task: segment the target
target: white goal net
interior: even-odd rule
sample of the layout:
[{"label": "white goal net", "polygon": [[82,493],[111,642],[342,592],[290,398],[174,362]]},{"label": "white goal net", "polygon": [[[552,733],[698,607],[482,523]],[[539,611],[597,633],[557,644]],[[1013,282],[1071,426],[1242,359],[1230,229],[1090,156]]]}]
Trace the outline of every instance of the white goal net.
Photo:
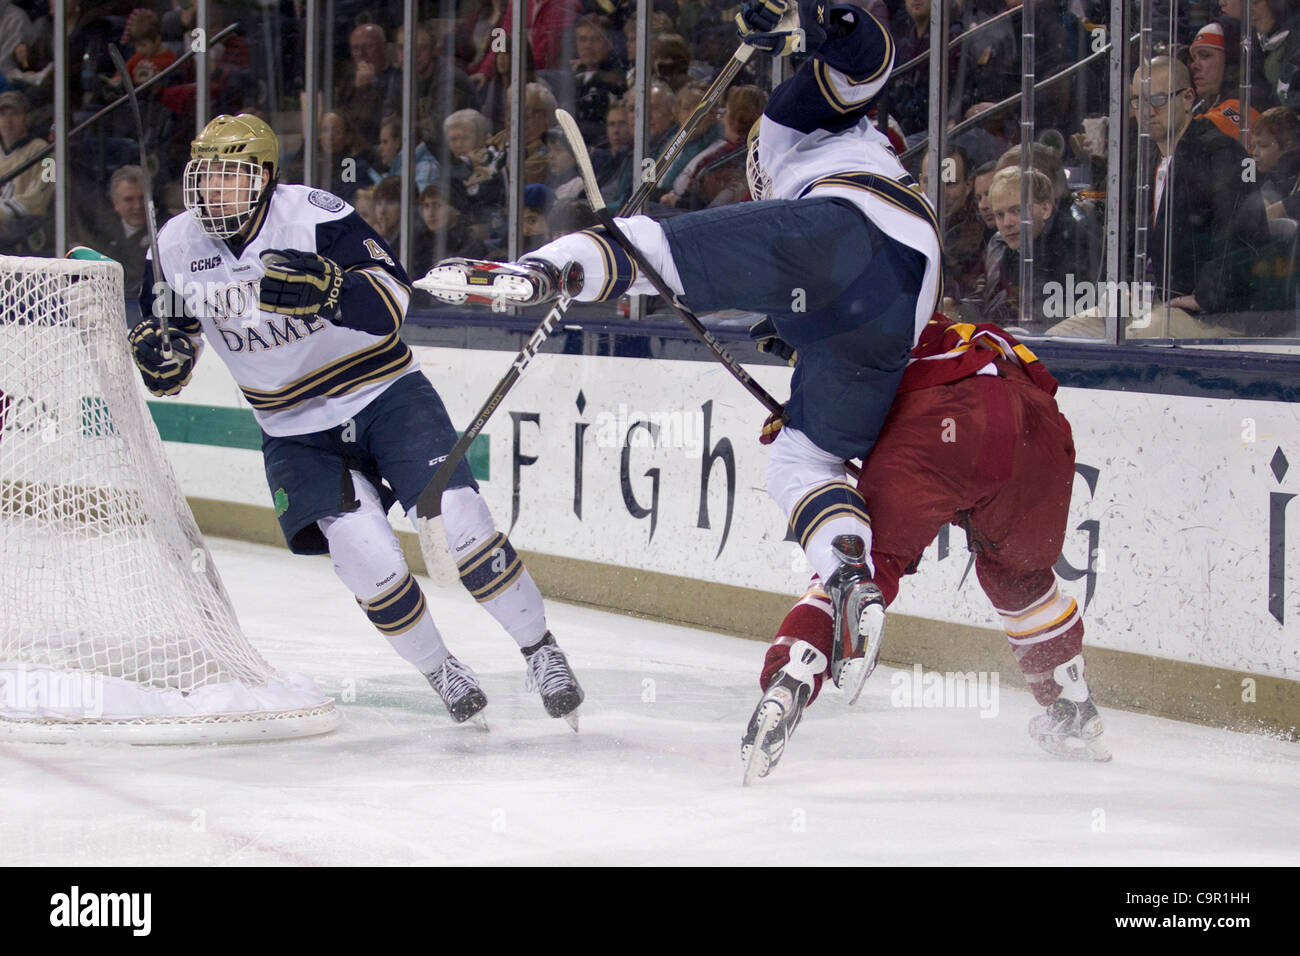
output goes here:
[{"label": "white goal net", "polygon": [[0,257],[0,739],[61,740],[104,738],[143,743],[268,739],[326,732],[338,723],[333,704],[307,678],[277,672],[252,648],[240,630],[233,609],[167,459],[142,394],[128,346],[121,267],[111,262]]}]

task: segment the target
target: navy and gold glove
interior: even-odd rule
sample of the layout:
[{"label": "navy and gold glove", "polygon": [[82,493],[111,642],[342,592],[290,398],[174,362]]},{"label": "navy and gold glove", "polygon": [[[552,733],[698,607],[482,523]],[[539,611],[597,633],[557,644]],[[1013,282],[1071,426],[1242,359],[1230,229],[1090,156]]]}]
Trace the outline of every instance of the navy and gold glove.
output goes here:
[{"label": "navy and gold glove", "polygon": [[754,340],[759,351],[770,354],[782,359],[790,366],[795,366],[797,359],[797,353],[796,349],[780,338],[774,322],[770,317],[766,317],[753,324],[749,331],[749,336]]},{"label": "navy and gold glove", "polygon": [[744,0],[739,11],[734,18],[740,39],[756,49],[774,56],[784,56],[794,52],[798,46],[799,34],[793,30],[776,31],[777,25],[786,11],[789,0]]},{"label": "navy and gold glove", "polygon": [[196,351],[193,341],[186,334],[169,328],[172,356],[170,360],[165,360],[163,354],[163,338],[158,319],[148,317],[130,330],[129,337],[135,362],[139,369],[144,383],[151,393],[158,396],[175,395],[190,381],[195,361]]},{"label": "navy and gold glove", "polygon": [[261,254],[265,272],[259,284],[259,305],[262,310],[278,314],[307,318],[318,316],[333,323],[339,315],[346,276],[344,269],[336,262],[320,255],[296,250],[269,250]]}]

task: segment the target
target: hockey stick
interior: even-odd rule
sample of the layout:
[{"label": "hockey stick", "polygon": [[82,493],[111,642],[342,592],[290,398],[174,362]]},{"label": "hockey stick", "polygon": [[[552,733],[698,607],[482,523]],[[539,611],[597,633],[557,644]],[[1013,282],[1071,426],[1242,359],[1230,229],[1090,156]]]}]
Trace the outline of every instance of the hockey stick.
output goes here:
[{"label": "hockey stick", "polygon": [[[557,121],[563,131],[578,164],[593,211],[611,238],[621,246],[676,314],[696,335],[737,380],[772,414],[781,415],[785,407],[753,379],[699,319],[677,296],[643,254],[617,226],[603,201],[582,135],[572,116],[562,109],[556,111]],[[856,480],[860,471],[851,462],[845,462],[846,468]]]},{"label": "hockey stick", "polygon": [[[505,375],[494,389],[470,425],[461,435],[417,500],[415,521],[428,576],[439,586],[449,586],[459,579],[459,570],[452,561],[442,518],[442,499],[455,469],[466,456],[470,446],[535,355],[563,318],[571,300],[562,293],[528,339]],[[742,43],[702,98],[695,110],[621,209],[619,214],[626,216],[635,214],[733,79],[752,54],[754,48]]]},{"label": "hockey stick", "polygon": [[[159,271],[162,267],[158,244],[152,180],[145,149],[145,131],[136,91],[119,48],[114,44],[109,44],[108,48],[110,56],[121,77],[133,113],[139,141],[140,161],[144,188],[146,211],[146,221],[154,267]],[[165,306],[160,313],[155,310],[162,342],[161,354],[165,363],[175,362],[171,343],[169,315]],[[166,281],[164,274],[161,278]]]}]

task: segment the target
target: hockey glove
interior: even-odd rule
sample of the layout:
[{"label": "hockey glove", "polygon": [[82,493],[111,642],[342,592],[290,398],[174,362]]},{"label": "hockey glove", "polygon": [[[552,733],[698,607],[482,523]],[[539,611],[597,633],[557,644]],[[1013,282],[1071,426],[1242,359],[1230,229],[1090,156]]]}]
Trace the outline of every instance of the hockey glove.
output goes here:
[{"label": "hockey glove", "polygon": [[301,317],[317,316],[334,323],[340,312],[346,274],[342,267],[332,260],[316,254],[294,250],[269,250],[262,253],[262,261],[266,271],[259,284],[259,305],[262,310],[278,314]]},{"label": "hockey glove", "polygon": [[826,0],[744,0],[735,20],[740,39],[754,48],[775,56],[785,56],[795,53],[812,53],[819,47],[825,38],[821,17],[825,12]]},{"label": "hockey glove", "polygon": [[797,351],[780,337],[773,321],[770,317],[766,317],[752,325],[749,331],[750,337],[754,340],[759,351],[773,355],[784,360],[789,365],[793,367],[797,360]]},{"label": "hockey glove", "polygon": [[144,383],[151,393],[158,396],[175,395],[190,381],[195,361],[196,351],[193,341],[185,334],[175,329],[169,329],[172,353],[171,360],[163,360],[163,340],[160,326],[156,319],[148,318],[136,325],[129,333],[129,341],[132,347],[134,360],[140,371]]},{"label": "hockey glove", "polygon": [[770,414],[764,423],[759,438],[760,444],[767,445],[773,443],[786,422],[786,417],[784,411]]}]

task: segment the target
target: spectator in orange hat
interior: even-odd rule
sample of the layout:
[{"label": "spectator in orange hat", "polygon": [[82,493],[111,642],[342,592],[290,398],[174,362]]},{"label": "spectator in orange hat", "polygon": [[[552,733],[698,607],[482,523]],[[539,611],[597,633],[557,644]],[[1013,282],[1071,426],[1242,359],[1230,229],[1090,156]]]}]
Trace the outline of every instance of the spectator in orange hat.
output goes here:
[{"label": "spectator in orange hat", "polygon": [[[1209,120],[1222,132],[1240,141],[1241,137],[1241,105],[1238,95],[1238,65],[1240,54],[1240,31],[1235,20],[1225,18],[1212,21],[1200,30],[1191,44],[1189,69],[1197,101],[1193,108],[1193,116],[1202,116]],[[1256,106],[1270,106],[1271,102],[1262,102],[1253,93],[1249,120],[1252,126],[1257,122],[1260,114]]]}]

